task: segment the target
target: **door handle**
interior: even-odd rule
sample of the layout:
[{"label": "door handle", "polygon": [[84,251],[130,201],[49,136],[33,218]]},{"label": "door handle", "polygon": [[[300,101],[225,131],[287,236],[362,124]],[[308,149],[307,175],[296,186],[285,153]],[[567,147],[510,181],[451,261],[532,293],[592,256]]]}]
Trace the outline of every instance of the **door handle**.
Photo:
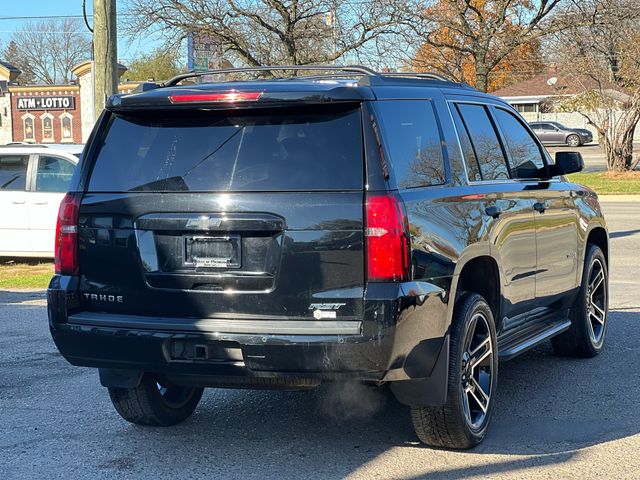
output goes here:
[{"label": "door handle", "polygon": [[544,213],[546,209],[546,207],[544,203],[542,202],[538,202],[534,203],[533,207],[536,211],[540,213]]},{"label": "door handle", "polygon": [[502,211],[499,207],[498,207],[494,205],[487,207],[485,210],[486,215],[487,215],[493,218],[497,218],[501,215]]},{"label": "door handle", "polygon": [[49,203],[48,201],[44,201],[42,202],[33,202],[33,204],[38,205],[45,205]]},{"label": "door handle", "polygon": [[25,203],[24,199],[23,201],[15,201],[15,200],[10,203],[15,204],[25,204]]}]

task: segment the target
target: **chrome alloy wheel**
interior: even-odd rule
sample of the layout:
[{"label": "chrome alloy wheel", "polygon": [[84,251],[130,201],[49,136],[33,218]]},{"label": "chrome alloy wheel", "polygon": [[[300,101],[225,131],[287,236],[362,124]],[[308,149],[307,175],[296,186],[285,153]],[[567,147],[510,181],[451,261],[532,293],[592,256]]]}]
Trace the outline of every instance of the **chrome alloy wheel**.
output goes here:
[{"label": "chrome alloy wheel", "polygon": [[570,135],[567,139],[567,145],[571,147],[577,147],[581,145],[580,139],[578,135]]},{"label": "chrome alloy wheel", "polygon": [[591,265],[588,279],[586,312],[588,317],[588,325],[590,338],[594,345],[599,345],[602,341],[604,336],[608,298],[607,286],[605,269],[600,259],[595,258]]},{"label": "chrome alloy wheel", "polygon": [[483,426],[488,411],[492,393],[491,388],[494,373],[493,368],[493,357],[494,353],[491,338],[491,334],[486,317],[478,311],[471,320],[464,341],[464,351],[461,366],[462,397],[464,414],[469,427],[476,430]]}]

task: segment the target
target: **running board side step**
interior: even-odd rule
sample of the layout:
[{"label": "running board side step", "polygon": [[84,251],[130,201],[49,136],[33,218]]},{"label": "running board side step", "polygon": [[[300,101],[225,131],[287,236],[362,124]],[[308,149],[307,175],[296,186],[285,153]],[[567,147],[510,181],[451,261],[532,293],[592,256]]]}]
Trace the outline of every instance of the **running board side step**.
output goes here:
[{"label": "running board side step", "polygon": [[500,341],[498,342],[499,346],[498,356],[500,361],[504,361],[509,360],[525,352],[556,335],[569,329],[571,325],[571,321],[567,319],[563,321],[544,326],[533,335],[529,335],[524,338],[520,337],[514,339],[506,342],[506,344],[500,345]]}]

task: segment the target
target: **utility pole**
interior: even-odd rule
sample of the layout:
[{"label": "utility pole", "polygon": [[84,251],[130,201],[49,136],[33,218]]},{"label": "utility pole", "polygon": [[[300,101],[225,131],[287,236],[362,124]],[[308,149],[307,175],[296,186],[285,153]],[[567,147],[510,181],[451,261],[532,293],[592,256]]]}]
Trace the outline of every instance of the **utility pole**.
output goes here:
[{"label": "utility pole", "polygon": [[117,39],[116,16],[116,0],[93,0],[93,50],[94,62],[93,67],[94,91],[94,111],[97,118],[104,108],[106,98],[117,93],[118,76],[117,71]]}]

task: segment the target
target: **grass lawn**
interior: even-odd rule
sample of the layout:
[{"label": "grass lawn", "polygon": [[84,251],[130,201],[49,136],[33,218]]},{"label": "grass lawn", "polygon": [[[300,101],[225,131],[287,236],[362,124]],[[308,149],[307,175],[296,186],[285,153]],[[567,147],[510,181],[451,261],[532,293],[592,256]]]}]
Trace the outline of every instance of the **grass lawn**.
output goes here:
[{"label": "grass lawn", "polygon": [[639,194],[640,194],[640,172],[635,171],[633,172],[618,173],[610,172],[584,173],[578,173],[567,175],[571,181],[590,187],[597,193],[601,195]]},{"label": "grass lawn", "polygon": [[38,260],[14,258],[0,258],[0,289],[45,289],[54,273],[54,265],[53,260],[38,259]]}]

